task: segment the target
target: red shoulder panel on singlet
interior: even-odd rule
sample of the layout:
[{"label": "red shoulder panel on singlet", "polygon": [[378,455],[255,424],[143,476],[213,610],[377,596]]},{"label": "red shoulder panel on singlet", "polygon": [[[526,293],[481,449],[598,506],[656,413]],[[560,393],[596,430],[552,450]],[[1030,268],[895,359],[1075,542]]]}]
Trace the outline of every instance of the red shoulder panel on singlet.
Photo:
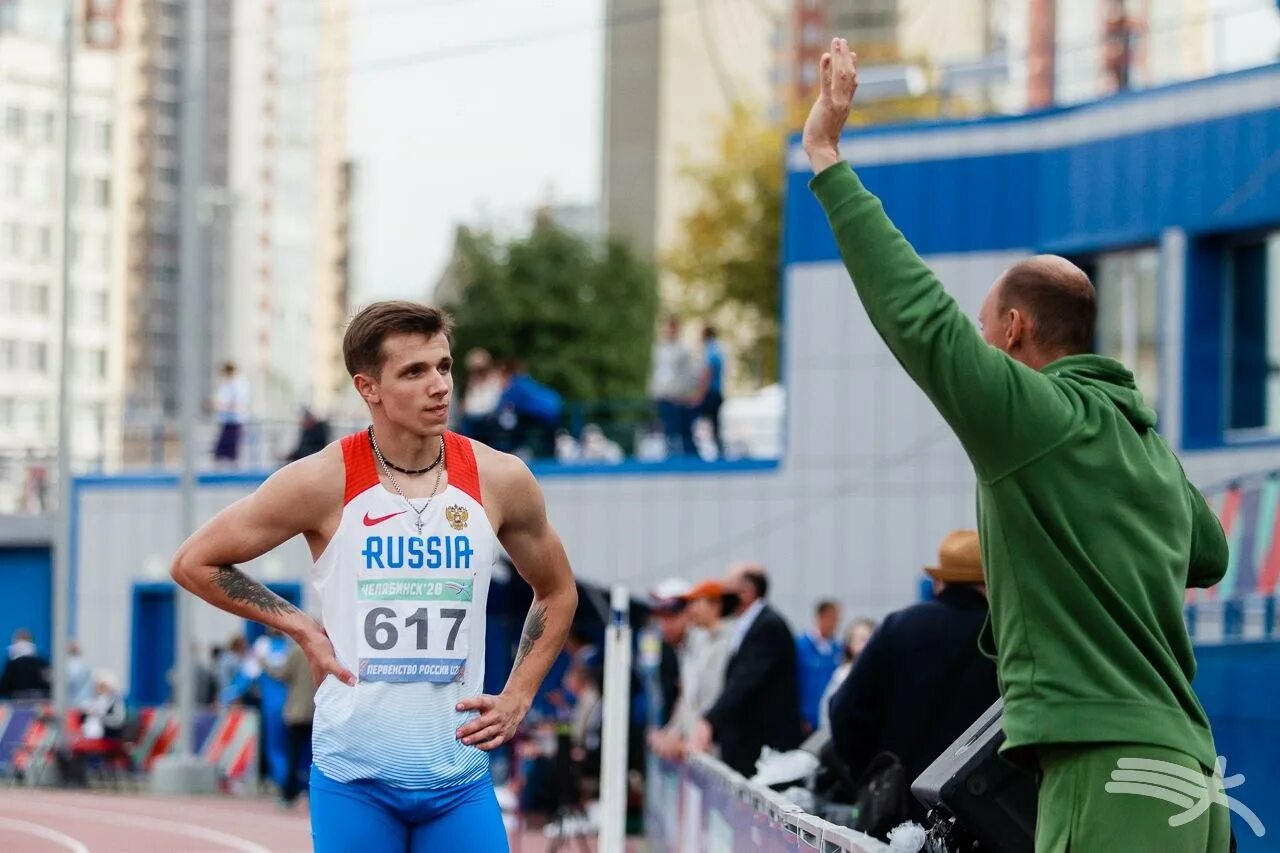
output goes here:
[{"label": "red shoulder panel on singlet", "polygon": [[477,463],[471,441],[467,438],[451,431],[445,433],[445,450],[450,484],[471,496],[477,503],[483,506]]},{"label": "red shoulder panel on singlet", "polygon": [[341,441],[345,471],[345,479],[344,506],[357,496],[371,487],[380,484],[368,431],[361,431],[344,437]]}]

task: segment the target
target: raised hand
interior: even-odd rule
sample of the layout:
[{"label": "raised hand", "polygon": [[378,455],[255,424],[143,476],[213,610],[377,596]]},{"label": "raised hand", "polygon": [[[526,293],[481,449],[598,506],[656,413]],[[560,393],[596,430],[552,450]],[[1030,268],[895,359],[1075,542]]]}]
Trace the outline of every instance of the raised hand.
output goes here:
[{"label": "raised hand", "polygon": [[830,52],[824,53],[820,61],[821,90],[806,121],[802,136],[802,143],[815,174],[839,161],[839,139],[848,119],[857,85],[857,58],[844,39],[833,38]]}]

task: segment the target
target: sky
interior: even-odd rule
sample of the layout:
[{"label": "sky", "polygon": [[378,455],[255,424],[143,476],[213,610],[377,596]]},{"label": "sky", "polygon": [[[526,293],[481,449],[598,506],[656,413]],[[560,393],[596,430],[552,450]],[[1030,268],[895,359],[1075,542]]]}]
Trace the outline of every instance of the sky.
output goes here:
[{"label": "sky", "polygon": [[591,203],[598,201],[603,64],[602,0],[351,0],[353,15],[349,33],[348,144],[356,169],[352,215],[355,286],[357,301],[401,297],[425,299],[447,261],[456,224],[515,220],[542,202]]}]

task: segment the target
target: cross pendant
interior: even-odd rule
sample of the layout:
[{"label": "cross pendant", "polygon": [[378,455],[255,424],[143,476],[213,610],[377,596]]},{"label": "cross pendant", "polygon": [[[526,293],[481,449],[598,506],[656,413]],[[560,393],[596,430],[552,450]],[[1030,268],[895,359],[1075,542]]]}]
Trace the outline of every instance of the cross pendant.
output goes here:
[{"label": "cross pendant", "polygon": [[424,524],[420,517],[415,522],[415,524],[418,534],[421,535]]}]

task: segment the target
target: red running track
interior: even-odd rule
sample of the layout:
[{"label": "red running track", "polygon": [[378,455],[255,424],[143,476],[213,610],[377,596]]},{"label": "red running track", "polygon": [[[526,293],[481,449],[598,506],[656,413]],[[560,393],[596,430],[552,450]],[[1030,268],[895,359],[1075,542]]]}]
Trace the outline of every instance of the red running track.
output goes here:
[{"label": "red running track", "polygon": [[[213,853],[302,853],[312,850],[305,800],[290,812],[279,810],[272,800],[243,798],[180,798],[8,788],[0,790],[0,851],[7,853]],[[512,853],[545,853],[549,844],[541,832],[529,831],[511,839]],[[563,850],[581,851],[577,839],[563,845]],[[590,839],[586,849],[595,850],[594,839]],[[628,850],[638,849],[634,840],[630,840]]]}]

